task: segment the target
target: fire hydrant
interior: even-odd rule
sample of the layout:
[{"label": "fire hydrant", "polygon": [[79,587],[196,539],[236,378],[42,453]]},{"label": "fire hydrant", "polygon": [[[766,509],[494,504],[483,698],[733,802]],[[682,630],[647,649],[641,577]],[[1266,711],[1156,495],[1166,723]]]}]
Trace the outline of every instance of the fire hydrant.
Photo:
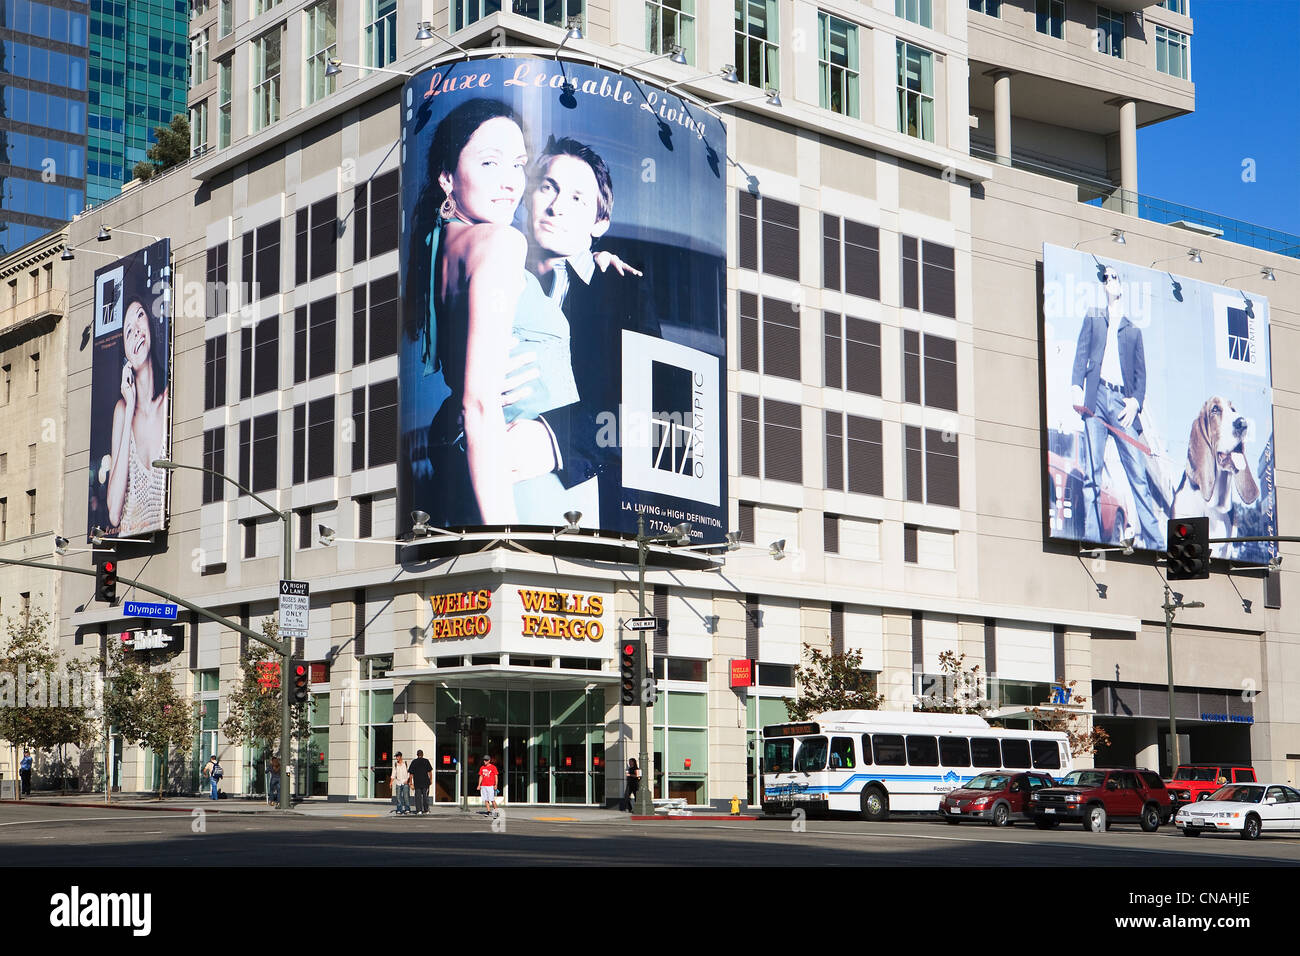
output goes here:
[{"label": "fire hydrant", "polygon": [[740,801],[739,797],[733,795],[730,801],[730,811],[731,815],[740,815]]}]

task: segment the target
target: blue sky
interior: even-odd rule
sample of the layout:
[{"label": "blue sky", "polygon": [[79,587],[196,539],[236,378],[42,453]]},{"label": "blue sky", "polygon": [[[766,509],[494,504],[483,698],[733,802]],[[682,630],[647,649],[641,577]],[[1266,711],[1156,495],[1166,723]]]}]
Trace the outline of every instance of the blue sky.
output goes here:
[{"label": "blue sky", "polygon": [[[1139,191],[1146,195],[1300,235],[1300,118],[1295,105],[1300,96],[1296,65],[1300,60],[1300,0],[1188,0],[1195,31],[1191,43],[1191,72],[1196,94],[1195,113],[1139,130]],[[1243,161],[1254,160],[1255,182],[1243,181]]]}]

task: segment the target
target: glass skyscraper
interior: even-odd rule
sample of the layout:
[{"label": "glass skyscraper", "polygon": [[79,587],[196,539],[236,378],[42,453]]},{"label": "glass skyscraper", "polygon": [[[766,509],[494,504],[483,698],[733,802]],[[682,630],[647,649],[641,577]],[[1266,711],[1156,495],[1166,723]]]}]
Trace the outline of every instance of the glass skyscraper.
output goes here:
[{"label": "glass skyscraper", "polygon": [[134,164],[147,158],[146,152],[154,143],[154,128],[170,124],[174,115],[187,113],[188,62],[187,39],[189,8],[188,0],[91,0],[89,56],[89,114],[86,200],[92,206],[118,195],[123,184],[131,178]]},{"label": "glass skyscraper", "polygon": [[0,18],[0,85],[4,89],[0,107],[0,253],[11,251],[63,225],[84,208],[86,191],[87,79],[89,5],[83,0],[3,0]]}]

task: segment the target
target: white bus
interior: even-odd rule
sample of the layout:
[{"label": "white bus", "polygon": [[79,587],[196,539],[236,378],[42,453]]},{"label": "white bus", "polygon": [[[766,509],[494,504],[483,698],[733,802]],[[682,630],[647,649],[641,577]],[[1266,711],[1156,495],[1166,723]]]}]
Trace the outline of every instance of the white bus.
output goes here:
[{"label": "white bus", "polygon": [[1001,729],[974,715],[849,710],[825,712],[812,721],[768,726],[763,729],[763,807],[774,812],[799,806],[810,809],[854,812],[871,821],[885,821],[891,811],[936,812],[942,795],[965,784],[979,773],[996,770],[1040,770],[1058,779],[1073,769],[1067,736],[1060,732]]}]

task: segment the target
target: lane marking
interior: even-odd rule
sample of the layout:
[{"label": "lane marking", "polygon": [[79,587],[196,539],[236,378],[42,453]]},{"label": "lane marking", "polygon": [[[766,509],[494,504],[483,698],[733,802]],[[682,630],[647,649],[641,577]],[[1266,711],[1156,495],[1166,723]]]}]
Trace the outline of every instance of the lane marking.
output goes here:
[{"label": "lane marking", "polygon": [[[103,821],[105,817],[82,817],[80,818],[59,818],[19,821],[0,823],[3,827],[52,823]],[[152,814],[130,817],[122,817],[116,814],[109,819],[118,820],[141,820],[146,819],[157,820],[156,816]],[[187,819],[178,819],[176,823],[189,823]]]},{"label": "lane marking", "polygon": [[532,820],[536,822],[579,822],[579,818],[563,817],[533,817]]}]

